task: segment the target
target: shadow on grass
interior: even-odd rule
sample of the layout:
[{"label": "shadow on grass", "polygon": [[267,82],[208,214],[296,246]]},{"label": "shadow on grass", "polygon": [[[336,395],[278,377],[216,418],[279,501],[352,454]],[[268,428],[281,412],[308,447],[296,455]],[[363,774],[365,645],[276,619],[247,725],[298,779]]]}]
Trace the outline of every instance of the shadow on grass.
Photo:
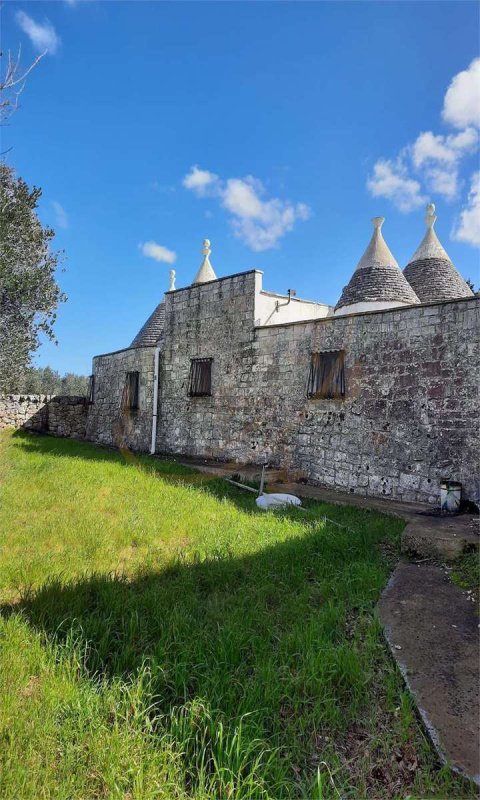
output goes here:
[{"label": "shadow on grass", "polygon": [[[323,528],[241,558],[225,553],[194,563],[175,562],[157,573],[128,577],[96,575],[67,583],[53,581],[1,612],[7,615],[18,611],[51,642],[78,649],[90,676],[133,678],[148,663],[151,693],[157,714],[169,714],[171,709],[199,698],[221,719],[234,725],[244,714],[252,714],[249,736],[283,747],[292,761],[302,766],[314,746],[315,730],[344,730],[370,701],[378,657],[385,653],[372,611],[389,571],[377,547],[381,534],[352,536]],[[354,620],[363,619],[356,629]]]}]

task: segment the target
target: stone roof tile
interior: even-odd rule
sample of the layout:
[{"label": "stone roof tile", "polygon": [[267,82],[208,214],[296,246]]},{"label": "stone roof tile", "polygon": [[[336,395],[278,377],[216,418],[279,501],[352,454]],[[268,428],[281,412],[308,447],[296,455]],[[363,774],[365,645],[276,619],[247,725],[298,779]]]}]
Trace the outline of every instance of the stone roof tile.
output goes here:
[{"label": "stone roof tile", "polygon": [[135,348],[149,346],[157,346],[162,337],[165,323],[165,302],[161,301],[144,324],[131,343],[130,347]]},{"label": "stone roof tile", "polygon": [[374,227],[374,231],[369,244],[347,286],[343,289],[342,294],[335,308],[337,309],[358,303],[371,302],[397,302],[401,304],[418,304],[418,298],[402,273],[396,260],[389,249],[380,230],[385,219],[377,217],[372,220]]},{"label": "stone roof tile", "polygon": [[423,240],[405,269],[403,274],[419,298],[421,302],[427,302],[473,296],[473,292],[454,266],[434,231],[434,225],[436,220],[434,203],[427,205],[427,213],[425,219],[427,230]]}]

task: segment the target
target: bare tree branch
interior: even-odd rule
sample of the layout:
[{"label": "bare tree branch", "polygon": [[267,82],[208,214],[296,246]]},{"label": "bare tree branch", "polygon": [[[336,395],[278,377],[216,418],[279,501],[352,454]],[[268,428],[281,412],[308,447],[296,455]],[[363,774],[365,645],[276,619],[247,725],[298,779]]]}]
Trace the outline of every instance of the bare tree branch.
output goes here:
[{"label": "bare tree branch", "polygon": [[[17,110],[19,97],[25,87],[25,83],[28,76],[46,54],[47,50],[34,59],[34,60],[26,69],[22,70],[21,65],[21,47],[19,47],[17,55],[13,56],[10,50],[8,51],[6,68],[3,74],[0,74],[0,124],[5,124],[5,120],[7,119]],[[4,54],[0,52],[0,58]]]}]

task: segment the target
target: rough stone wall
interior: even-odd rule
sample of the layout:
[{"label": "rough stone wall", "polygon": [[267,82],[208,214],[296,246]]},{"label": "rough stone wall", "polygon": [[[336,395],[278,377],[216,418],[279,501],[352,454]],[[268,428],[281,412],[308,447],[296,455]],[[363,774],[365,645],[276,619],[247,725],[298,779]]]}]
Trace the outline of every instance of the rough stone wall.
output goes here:
[{"label": "rough stone wall", "polygon": [[[249,402],[252,382],[255,300],[255,288],[259,273],[251,271],[209,283],[166,294],[164,341],[160,369],[157,451],[165,453],[179,453],[218,458],[232,458],[245,459],[246,441],[251,430],[255,427]],[[213,357],[212,372],[212,397],[188,397],[190,358]]]},{"label": "rough stone wall", "polygon": [[0,429],[9,427],[26,429],[49,434],[80,439],[85,438],[85,433],[88,408],[86,397],[76,396],[34,395],[5,395],[0,397]]},{"label": "rough stone wall", "polygon": [[[463,481],[466,496],[478,503],[479,345],[479,298],[268,327],[252,329],[254,272],[224,280],[167,295],[165,341],[162,360],[157,451],[260,463],[265,459],[304,475],[311,482],[365,495],[386,496],[406,501],[437,503],[441,478]],[[342,401],[308,399],[306,391],[311,352],[345,349],[346,398]],[[212,374],[213,394],[211,398],[189,398],[187,394],[190,357],[214,357]]]},{"label": "rough stone wall", "polygon": [[[479,298],[323,320],[311,323],[257,330],[255,395],[262,397],[268,412],[264,419],[262,450],[270,459],[302,471],[308,480],[327,486],[364,495],[387,496],[405,501],[438,503],[440,479],[461,480],[467,498],[479,502],[479,379],[480,373],[479,322]],[[342,401],[309,399],[306,392],[311,352],[345,350],[346,399]]]},{"label": "rough stone wall", "polygon": [[[155,347],[143,347],[97,356],[93,359],[94,393],[93,403],[89,407],[86,434],[86,438],[103,444],[121,447],[125,446],[138,451],[149,451],[151,439],[153,391],[154,357]],[[139,371],[139,407],[135,410],[122,410],[122,396],[125,384],[126,373],[130,371]]]}]

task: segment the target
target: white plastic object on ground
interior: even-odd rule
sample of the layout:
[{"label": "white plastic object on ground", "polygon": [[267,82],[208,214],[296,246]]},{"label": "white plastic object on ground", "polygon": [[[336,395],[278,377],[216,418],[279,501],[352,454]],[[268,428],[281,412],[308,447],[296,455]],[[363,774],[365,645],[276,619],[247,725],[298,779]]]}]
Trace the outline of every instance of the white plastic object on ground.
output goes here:
[{"label": "white plastic object on ground", "polygon": [[269,494],[262,494],[255,500],[258,507],[264,510],[268,510],[274,508],[280,508],[288,506],[288,505],[301,506],[301,500],[294,495],[281,493],[273,493]]}]

